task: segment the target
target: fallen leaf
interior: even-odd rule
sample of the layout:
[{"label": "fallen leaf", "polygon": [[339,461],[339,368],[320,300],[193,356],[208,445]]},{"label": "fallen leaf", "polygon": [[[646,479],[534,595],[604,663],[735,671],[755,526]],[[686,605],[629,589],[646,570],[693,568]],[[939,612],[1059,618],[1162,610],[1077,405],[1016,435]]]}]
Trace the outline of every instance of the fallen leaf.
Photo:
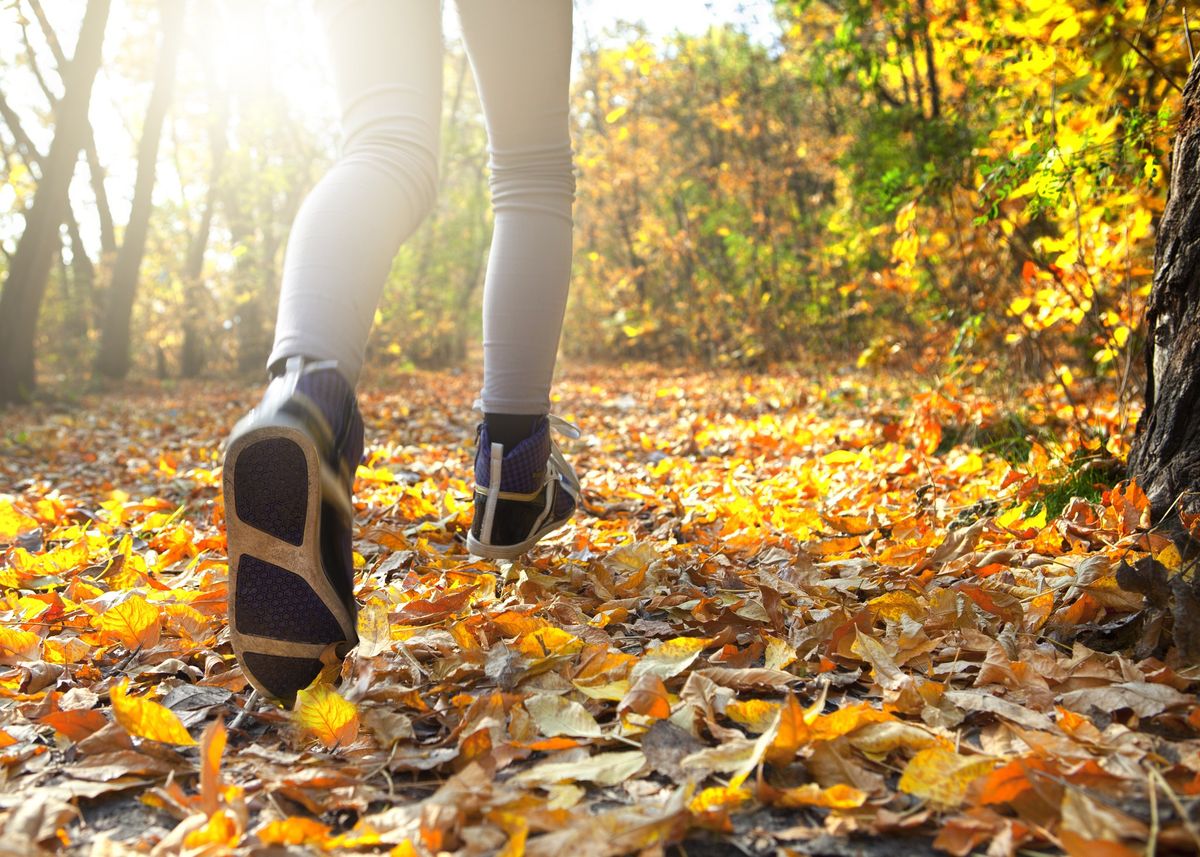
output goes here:
[{"label": "fallen leaf", "polygon": [[312,735],[326,747],[332,749],[351,745],[358,736],[359,720],[357,708],[319,679],[315,685],[298,692],[294,716],[296,722],[306,734]]},{"label": "fallen leaf", "polygon": [[132,697],[127,694],[128,681],[113,685],[110,691],[113,714],[118,724],[131,735],[171,744],[190,746],[197,744],[175,714],[163,706],[145,697]]}]

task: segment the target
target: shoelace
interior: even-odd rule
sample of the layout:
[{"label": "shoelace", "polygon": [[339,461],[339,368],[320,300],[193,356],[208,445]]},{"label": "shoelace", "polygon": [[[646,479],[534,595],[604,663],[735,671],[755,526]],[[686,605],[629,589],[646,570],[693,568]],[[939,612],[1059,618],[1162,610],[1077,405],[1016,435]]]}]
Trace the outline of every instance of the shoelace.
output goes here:
[{"label": "shoelace", "polygon": [[[574,469],[564,456],[556,441],[552,437],[548,466],[555,474],[564,480],[566,488],[573,498],[577,500],[581,489],[580,481]],[[582,432],[580,428],[564,418],[551,414],[548,418],[549,426],[556,431],[573,439],[578,439],[582,437]]]}]

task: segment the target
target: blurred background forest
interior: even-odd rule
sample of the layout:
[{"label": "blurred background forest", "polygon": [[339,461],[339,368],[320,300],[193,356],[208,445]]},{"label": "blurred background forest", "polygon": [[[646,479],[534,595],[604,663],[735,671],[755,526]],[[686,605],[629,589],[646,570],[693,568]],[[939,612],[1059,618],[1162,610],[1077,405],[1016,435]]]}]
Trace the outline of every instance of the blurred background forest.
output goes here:
[{"label": "blurred background forest", "polygon": [[[1047,381],[1065,388],[1099,381],[1130,397],[1140,390],[1141,321],[1150,287],[1156,217],[1162,209],[1172,121],[1189,64],[1185,1],[1168,0],[808,0],[711,4],[668,3],[676,29],[617,21],[596,1],[578,9],[573,115],[578,183],[573,291],[562,348],[568,358],[684,361],[760,368],[812,360]],[[308,7],[288,1],[6,0],[0,20],[0,399],[25,399],[35,378],[71,389],[98,377],[195,377],[264,371],[288,226],[306,192],[336,156],[338,134],[324,54]],[[480,292],[490,230],[484,130],[468,64],[451,22],[447,36],[440,198],[435,213],[396,257],[370,348],[373,363],[444,367],[462,361],[478,335]],[[47,259],[42,287],[33,243]],[[30,237],[36,219],[47,234]]]}]

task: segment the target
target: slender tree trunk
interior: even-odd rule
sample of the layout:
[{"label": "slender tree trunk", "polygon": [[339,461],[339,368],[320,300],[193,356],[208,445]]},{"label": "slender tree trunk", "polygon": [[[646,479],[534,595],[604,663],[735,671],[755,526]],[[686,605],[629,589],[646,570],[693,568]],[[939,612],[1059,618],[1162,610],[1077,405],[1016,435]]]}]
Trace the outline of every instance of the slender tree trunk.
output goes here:
[{"label": "slender tree trunk", "polygon": [[224,167],[227,145],[226,136],[229,112],[227,99],[223,99],[217,111],[210,132],[211,165],[204,208],[200,223],[190,242],[184,273],[185,295],[181,365],[181,375],[186,378],[197,377],[207,361],[207,343],[204,331],[209,314],[205,312],[206,294],[202,279],[204,259],[218,198],[219,185]]},{"label": "slender tree trunk", "polygon": [[1173,150],[1171,179],[1167,203],[1158,227],[1153,285],[1147,315],[1145,411],[1139,422],[1129,461],[1129,470],[1147,494],[1156,520],[1176,511],[1200,512],[1200,62],[1194,64],[1183,92],[1181,114]]},{"label": "slender tree trunk", "polygon": [[35,353],[36,327],[50,272],[61,243],[59,228],[67,213],[69,187],[79,153],[84,144],[87,130],[87,113],[94,81],[101,60],[102,46],[110,8],[110,0],[91,0],[86,8],[73,60],[64,72],[65,92],[56,109],[55,134],[19,244],[11,262],[0,299],[0,403],[27,400],[35,386]]},{"label": "slender tree trunk", "polygon": [[[101,253],[102,262],[111,261],[117,250],[114,224],[104,184],[104,171],[99,161],[92,126],[88,123],[84,145],[84,149],[89,167],[91,182],[96,199],[97,213],[100,225]],[[43,9],[40,0],[27,0],[34,14],[61,76],[65,71],[68,64],[60,42]]]},{"label": "slender tree trunk", "polygon": [[161,131],[170,102],[174,85],[176,62],[182,30],[184,7],[183,0],[162,0],[160,5],[163,31],[154,82],[138,152],[138,168],[130,217],[113,271],[101,334],[101,345],[94,368],[97,373],[112,378],[125,378],[130,368],[130,339],[132,311],[148,232]]}]

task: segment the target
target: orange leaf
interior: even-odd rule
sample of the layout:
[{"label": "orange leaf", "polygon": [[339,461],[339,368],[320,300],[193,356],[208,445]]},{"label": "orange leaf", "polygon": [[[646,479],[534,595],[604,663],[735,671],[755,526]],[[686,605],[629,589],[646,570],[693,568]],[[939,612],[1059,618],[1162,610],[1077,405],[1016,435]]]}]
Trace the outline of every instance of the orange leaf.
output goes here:
[{"label": "orange leaf", "polygon": [[319,845],[329,838],[330,826],[298,815],[290,815],[286,818],[271,822],[263,827],[258,828],[254,834],[265,845]]},{"label": "orange leaf", "polygon": [[74,710],[72,711],[57,711],[38,719],[38,723],[48,725],[73,742],[81,741],[105,726],[109,722],[99,710]]},{"label": "orange leaf", "polygon": [[800,748],[811,739],[811,731],[805,717],[805,710],[799,703],[793,694],[789,693],[780,712],[778,729],[772,743],[766,752],[766,760],[772,764],[781,765],[790,763]]},{"label": "orange leaf", "polygon": [[150,648],[158,643],[161,628],[159,610],[139,595],[134,595],[101,614],[96,622],[96,627],[109,637],[122,643],[127,649]]},{"label": "orange leaf", "polygon": [[145,697],[131,697],[127,695],[128,681],[112,686],[110,693],[113,714],[118,723],[131,735],[161,742],[179,745],[192,745],[196,743],[176,715],[165,707]]},{"label": "orange leaf", "polygon": [[671,706],[664,682],[655,674],[645,674],[631,687],[618,707],[618,713],[625,710],[656,719],[665,719],[671,715]]},{"label": "orange leaf", "polygon": [[1046,764],[1035,759],[1016,759],[992,771],[984,782],[983,789],[979,800],[980,804],[990,804],[1010,802],[1034,786],[1029,777],[1030,770],[1045,771],[1049,769]]},{"label": "orange leaf", "polygon": [[221,788],[220,764],[227,740],[227,732],[222,719],[217,719],[205,729],[202,735],[200,749],[200,780],[201,806],[210,816],[219,808]]},{"label": "orange leaf", "polygon": [[862,806],[868,797],[866,792],[844,784],[836,784],[825,789],[814,783],[808,783],[800,787],[784,789],[773,801],[776,805],[786,807],[796,807],[808,805],[836,809],[852,809]]}]

